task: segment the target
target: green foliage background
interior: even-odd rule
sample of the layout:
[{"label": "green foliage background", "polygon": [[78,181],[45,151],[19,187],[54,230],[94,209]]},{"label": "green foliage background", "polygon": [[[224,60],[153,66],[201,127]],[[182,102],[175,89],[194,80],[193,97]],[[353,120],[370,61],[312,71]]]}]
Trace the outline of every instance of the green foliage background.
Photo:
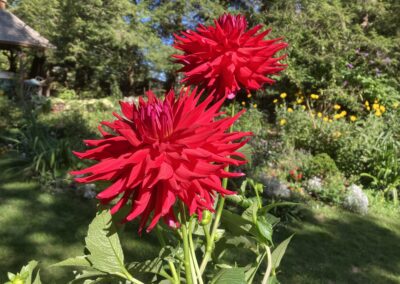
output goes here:
[{"label": "green foliage background", "polygon": [[175,52],[171,45],[173,41],[172,34],[188,28],[194,28],[197,23],[209,23],[224,12],[243,13],[248,17],[251,25],[261,23],[273,28],[272,37],[283,36],[290,45],[288,49],[287,70],[275,88],[279,91],[321,92],[329,100],[334,100],[350,106],[360,97],[390,100],[389,96],[399,96],[400,42],[400,2],[395,0],[363,0],[347,1],[343,0],[321,1],[312,0],[262,1],[253,0],[231,1],[185,0],[169,1],[89,0],[85,1],[35,0],[15,0],[10,2],[12,11],[50,40],[58,48],[50,52],[49,67],[60,67],[55,75],[59,84],[80,92],[91,91],[91,96],[100,96],[112,94],[140,94],[145,89],[152,87],[168,89],[178,80],[175,66],[169,56]]}]

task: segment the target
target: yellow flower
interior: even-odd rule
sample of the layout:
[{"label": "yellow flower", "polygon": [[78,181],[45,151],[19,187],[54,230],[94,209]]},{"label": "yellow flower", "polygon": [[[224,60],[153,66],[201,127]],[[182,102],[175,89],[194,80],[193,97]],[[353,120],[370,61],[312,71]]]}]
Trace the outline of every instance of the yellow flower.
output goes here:
[{"label": "yellow flower", "polygon": [[333,117],[335,120],[340,119],[342,116],[339,114],[335,114]]},{"label": "yellow flower", "polygon": [[283,100],[284,99],[287,97],[287,94],[285,93],[281,93],[280,96]]},{"label": "yellow flower", "polygon": [[323,121],[328,122],[329,120],[329,118],[328,117],[324,117],[323,120]]},{"label": "yellow flower", "polygon": [[376,111],[380,109],[380,105],[378,103],[374,103],[372,107],[374,111],[375,110]]},{"label": "yellow flower", "polygon": [[257,104],[253,104],[253,107],[256,108],[257,108]]},{"label": "yellow flower", "polygon": [[302,104],[303,102],[303,100],[304,99],[300,98],[296,100],[297,104]]},{"label": "yellow flower", "polygon": [[369,102],[367,101],[365,101],[365,106],[368,107],[369,106]]},{"label": "yellow flower", "polygon": [[287,123],[286,119],[281,119],[280,121],[280,125],[283,126]]},{"label": "yellow flower", "polygon": [[306,106],[304,105],[301,106],[303,110],[306,110]]},{"label": "yellow flower", "polygon": [[347,114],[347,112],[346,111],[342,111],[340,114],[341,117],[345,117]]},{"label": "yellow flower", "polygon": [[382,116],[382,112],[379,110],[378,109],[375,113],[376,116],[378,117]]},{"label": "yellow flower", "polygon": [[293,112],[293,109],[292,108],[288,108],[287,110],[289,113]]},{"label": "yellow flower", "polygon": [[245,102],[245,101],[242,101],[241,103],[244,107],[246,103]]},{"label": "yellow flower", "polygon": [[350,118],[350,120],[354,122],[355,120],[356,122],[357,118],[355,115],[351,115]]},{"label": "yellow flower", "polygon": [[322,117],[322,113],[320,112],[318,112],[317,115],[320,119]]},{"label": "yellow flower", "polygon": [[335,110],[340,110],[341,108],[341,106],[337,104],[335,104],[334,107]]},{"label": "yellow flower", "polygon": [[273,102],[275,105],[278,101],[278,99],[274,99]]},{"label": "yellow flower", "polygon": [[312,94],[310,95],[311,99],[315,99],[315,100],[319,99],[319,95],[315,94]]},{"label": "yellow flower", "polygon": [[381,105],[380,104],[380,108],[379,108],[382,113],[384,113],[386,110],[385,106]]},{"label": "yellow flower", "polygon": [[331,119],[329,119],[330,124],[333,120]]},{"label": "yellow flower", "polygon": [[370,106],[368,106],[366,107],[369,112],[371,110]]},{"label": "yellow flower", "polygon": [[378,100],[374,100],[374,104],[378,104]]},{"label": "yellow flower", "polygon": [[249,92],[247,95],[247,98],[251,98],[252,96]]}]

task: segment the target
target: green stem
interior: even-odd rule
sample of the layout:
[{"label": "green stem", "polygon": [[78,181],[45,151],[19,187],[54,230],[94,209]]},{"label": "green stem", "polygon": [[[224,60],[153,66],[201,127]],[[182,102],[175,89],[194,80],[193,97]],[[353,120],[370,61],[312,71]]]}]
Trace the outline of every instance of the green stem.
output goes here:
[{"label": "green stem", "polygon": [[177,273],[174,263],[172,261],[168,261],[169,266],[173,277],[174,283],[175,284],[179,284],[180,282],[180,278]]},{"label": "green stem", "polygon": [[[217,231],[221,217],[225,201],[225,200],[226,199],[221,196],[218,201],[216,213],[210,237],[208,242],[207,243],[205,254],[202,261],[200,268],[200,273],[203,274],[208,263],[211,257],[212,252],[214,247],[214,243]],[[235,114],[235,100],[232,101],[231,110],[231,116],[232,118]],[[227,178],[224,178],[222,182],[222,186],[226,189],[227,188],[228,180]],[[230,127],[229,132],[233,132],[233,123]],[[229,172],[229,166],[227,166],[225,170]]]},{"label": "green stem", "polygon": [[267,260],[268,262],[266,271],[264,277],[262,281],[262,284],[267,284],[268,282],[269,277],[271,273],[272,267],[272,260],[271,251],[268,245],[265,245],[266,250],[267,254]]},{"label": "green stem", "polygon": [[195,252],[195,248],[192,235],[193,230],[192,227],[192,223],[194,222],[190,222],[189,225],[189,243],[191,255],[193,262],[194,267],[198,281],[201,284],[203,284],[202,276],[200,272],[199,267],[196,256]]},{"label": "green stem", "polygon": [[205,235],[206,241],[206,245],[209,245],[210,243],[210,224],[206,224],[208,225],[203,226],[203,230]]},{"label": "green stem", "polygon": [[124,269],[124,276],[125,276],[124,278],[128,280],[134,284],[144,284],[144,283],[134,278],[128,271],[129,270]]},{"label": "green stem", "polygon": [[[170,260],[167,261],[171,271],[172,275],[173,283],[179,284],[180,282],[180,280],[177,274],[176,269],[174,263]],[[156,228],[156,234],[161,246],[161,247],[165,247],[167,245],[164,237],[161,230],[159,225],[157,225]],[[169,276],[167,273],[166,274]]]},{"label": "green stem", "polygon": [[182,218],[181,223],[181,229],[184,248],[184,261],[185,271],[186,283],[189,284],[193,284],[193,278],[192,274],[191,261],[189,247],[188,235],[187,226],[187,222],[186,218],[185,209],[182,203],[180,203],[181,217]]}]

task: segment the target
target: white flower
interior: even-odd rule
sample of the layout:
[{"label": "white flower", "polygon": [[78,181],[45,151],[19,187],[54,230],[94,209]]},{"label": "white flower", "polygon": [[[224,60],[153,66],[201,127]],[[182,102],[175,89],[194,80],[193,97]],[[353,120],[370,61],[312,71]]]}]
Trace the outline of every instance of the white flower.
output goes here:
[{"label": "white flower", "polygon": [[311,192],[321,192],[323,188],[322,179],[318,177],[313,177],[307,181],[307,190]]},{"label": "white flower", "polygon": [[347,188],[348,192],[344,200],[343,206],[348,210],[362,214],[366,214],[368,211],[368,207],[369,203],[367,195],[363,192],[362,188],[354,184]]}]

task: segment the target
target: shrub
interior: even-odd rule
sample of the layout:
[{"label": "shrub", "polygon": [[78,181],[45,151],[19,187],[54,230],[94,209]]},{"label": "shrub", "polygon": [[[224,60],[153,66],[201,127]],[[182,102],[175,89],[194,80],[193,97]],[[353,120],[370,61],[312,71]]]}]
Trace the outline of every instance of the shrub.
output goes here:
[{"label": "shrub", "polygon": [[69,100],[78,99],[78,97],[75,91],[76,90],[66,89],[61,89],[59,92],[57,97],[63,100]]},{"label": "shrub", "polygon": [[339,171],[334,160],[327,154],[325,153],[320,153],[322,154],[318,154],[311,159],[305,167],[305,173],[306,173],[308,177],[316,177],[325,178],[331,176],[335,176],[339,174]]}]

